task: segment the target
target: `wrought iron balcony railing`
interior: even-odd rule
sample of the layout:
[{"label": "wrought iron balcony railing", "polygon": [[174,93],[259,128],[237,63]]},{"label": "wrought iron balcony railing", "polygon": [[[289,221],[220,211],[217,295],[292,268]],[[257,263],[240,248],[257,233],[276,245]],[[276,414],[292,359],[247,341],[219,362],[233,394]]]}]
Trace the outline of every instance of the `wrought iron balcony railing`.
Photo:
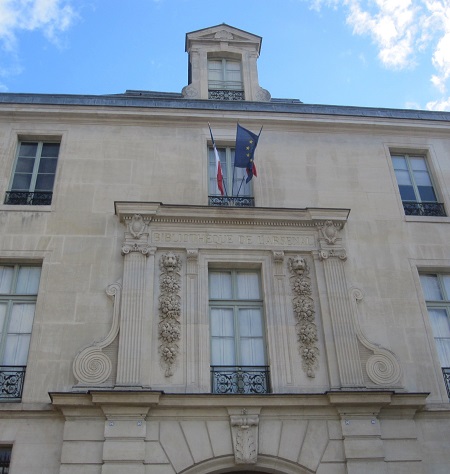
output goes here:
[{"label": "wrought iron balcony railing", "polygon": [[213,100],[234,101],[244,101],[244,90],[208,90],[208,98]]},{"label": "wrought iron balcony railing", "polygon": [[25,376],[26,366],[0,366],[0,400],[9,399],[20,399],[22,396],[24,380]]},{"label": "wrought iron balcony railing", "polygon": [[406,215],[421,216],[446,217],[445,209],[443,203],[431,202],[421,202],[403,201],[403,205]]},{"label": "wrought iron balcony railing", "polygon": [[209,200],[209,206],[230,207],[255,207],[254,197],[246,196],[219,196],[212,195],[208,196]]},{"label": "wrought iron balcony railing", "polygon": [[5,200],[4,204],[17,205],[50,205],[52,201],[52,192],[37,192],[15,191],[6,192]]},{"label": "wrought iron balcony railing", "polygon": [[442,369],[444,380],[447,391],[447,393],[450,400],[450,367],[444,367]]},{"label": "wrought iron balcony railing", "polygon": [[261,394],[270,393],[269,366],[211,366],[212,393],[221,394]]}]

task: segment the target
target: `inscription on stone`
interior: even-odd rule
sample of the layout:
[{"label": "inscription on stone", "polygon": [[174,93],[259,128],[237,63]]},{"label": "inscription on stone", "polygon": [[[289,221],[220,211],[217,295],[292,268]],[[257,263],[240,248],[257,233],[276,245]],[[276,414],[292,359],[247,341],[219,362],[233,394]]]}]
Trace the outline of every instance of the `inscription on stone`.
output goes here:
[{"label": "inscription on stone", "polygon": [[152,243],[157,244],[175,244],[205,246],[221,246],[226,247],[238,245],[249,246],[263,246],[302,247],[314,245],[314,238],[310,235],[295,235],[253,234],[231,233],[212,233],[174,232],[162,232],[152,231]]}]

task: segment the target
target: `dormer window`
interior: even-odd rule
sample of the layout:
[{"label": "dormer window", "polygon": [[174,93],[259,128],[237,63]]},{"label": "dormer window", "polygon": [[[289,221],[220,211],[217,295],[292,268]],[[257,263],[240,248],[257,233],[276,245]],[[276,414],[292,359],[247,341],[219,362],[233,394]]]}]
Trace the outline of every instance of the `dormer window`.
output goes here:
[{"label": "dormer window", "polygon": [[222,58],[208,59],[208,98],[218,100],[244,100],[244,90],[242,78],[241,61],[237,60]]}]

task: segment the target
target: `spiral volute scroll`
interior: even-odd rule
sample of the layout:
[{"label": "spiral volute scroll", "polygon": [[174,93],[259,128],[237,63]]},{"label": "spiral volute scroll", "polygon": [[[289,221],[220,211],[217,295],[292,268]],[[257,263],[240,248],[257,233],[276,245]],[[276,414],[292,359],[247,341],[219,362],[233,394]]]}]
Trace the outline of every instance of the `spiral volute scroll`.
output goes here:
[{"label": "spiral volute scroll", "polygon": [[110,376],[112,371],[112,363],[108,356],[99,349],[94,347],[90,347],[81,351],[76,357],[74,363],[74,376],[78,379],[79,383],[89,385],[96,385],[101,384],[107,380]]},{"label": "spiral volute scroll", "polygon": [[375,354],[370,357],[369,358],[366,363],[366,370],[369,377],[374,383],[381,385],[389,385],[398,383],[401,376],[401,370],[397,360],[388,353],[384,354]]}]

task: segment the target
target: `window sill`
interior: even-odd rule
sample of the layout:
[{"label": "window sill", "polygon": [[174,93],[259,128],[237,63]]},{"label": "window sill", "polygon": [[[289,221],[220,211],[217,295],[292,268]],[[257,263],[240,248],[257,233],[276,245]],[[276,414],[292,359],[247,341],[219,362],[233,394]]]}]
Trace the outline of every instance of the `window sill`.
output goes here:
[{"label": "window sill", "polygon": [[416,216],[406,215],[405,217],[405,221],[408,222],[412,222],[433,223],[438,223],[449,224],[450,222],[450,217],[446,217],[426,216]]},{"label": "window sill", "polygon": [[52,205],[15,205],[1,204],[0,207],[0,211],[6,211],[27,212],[51,212],[52,210]]}]

